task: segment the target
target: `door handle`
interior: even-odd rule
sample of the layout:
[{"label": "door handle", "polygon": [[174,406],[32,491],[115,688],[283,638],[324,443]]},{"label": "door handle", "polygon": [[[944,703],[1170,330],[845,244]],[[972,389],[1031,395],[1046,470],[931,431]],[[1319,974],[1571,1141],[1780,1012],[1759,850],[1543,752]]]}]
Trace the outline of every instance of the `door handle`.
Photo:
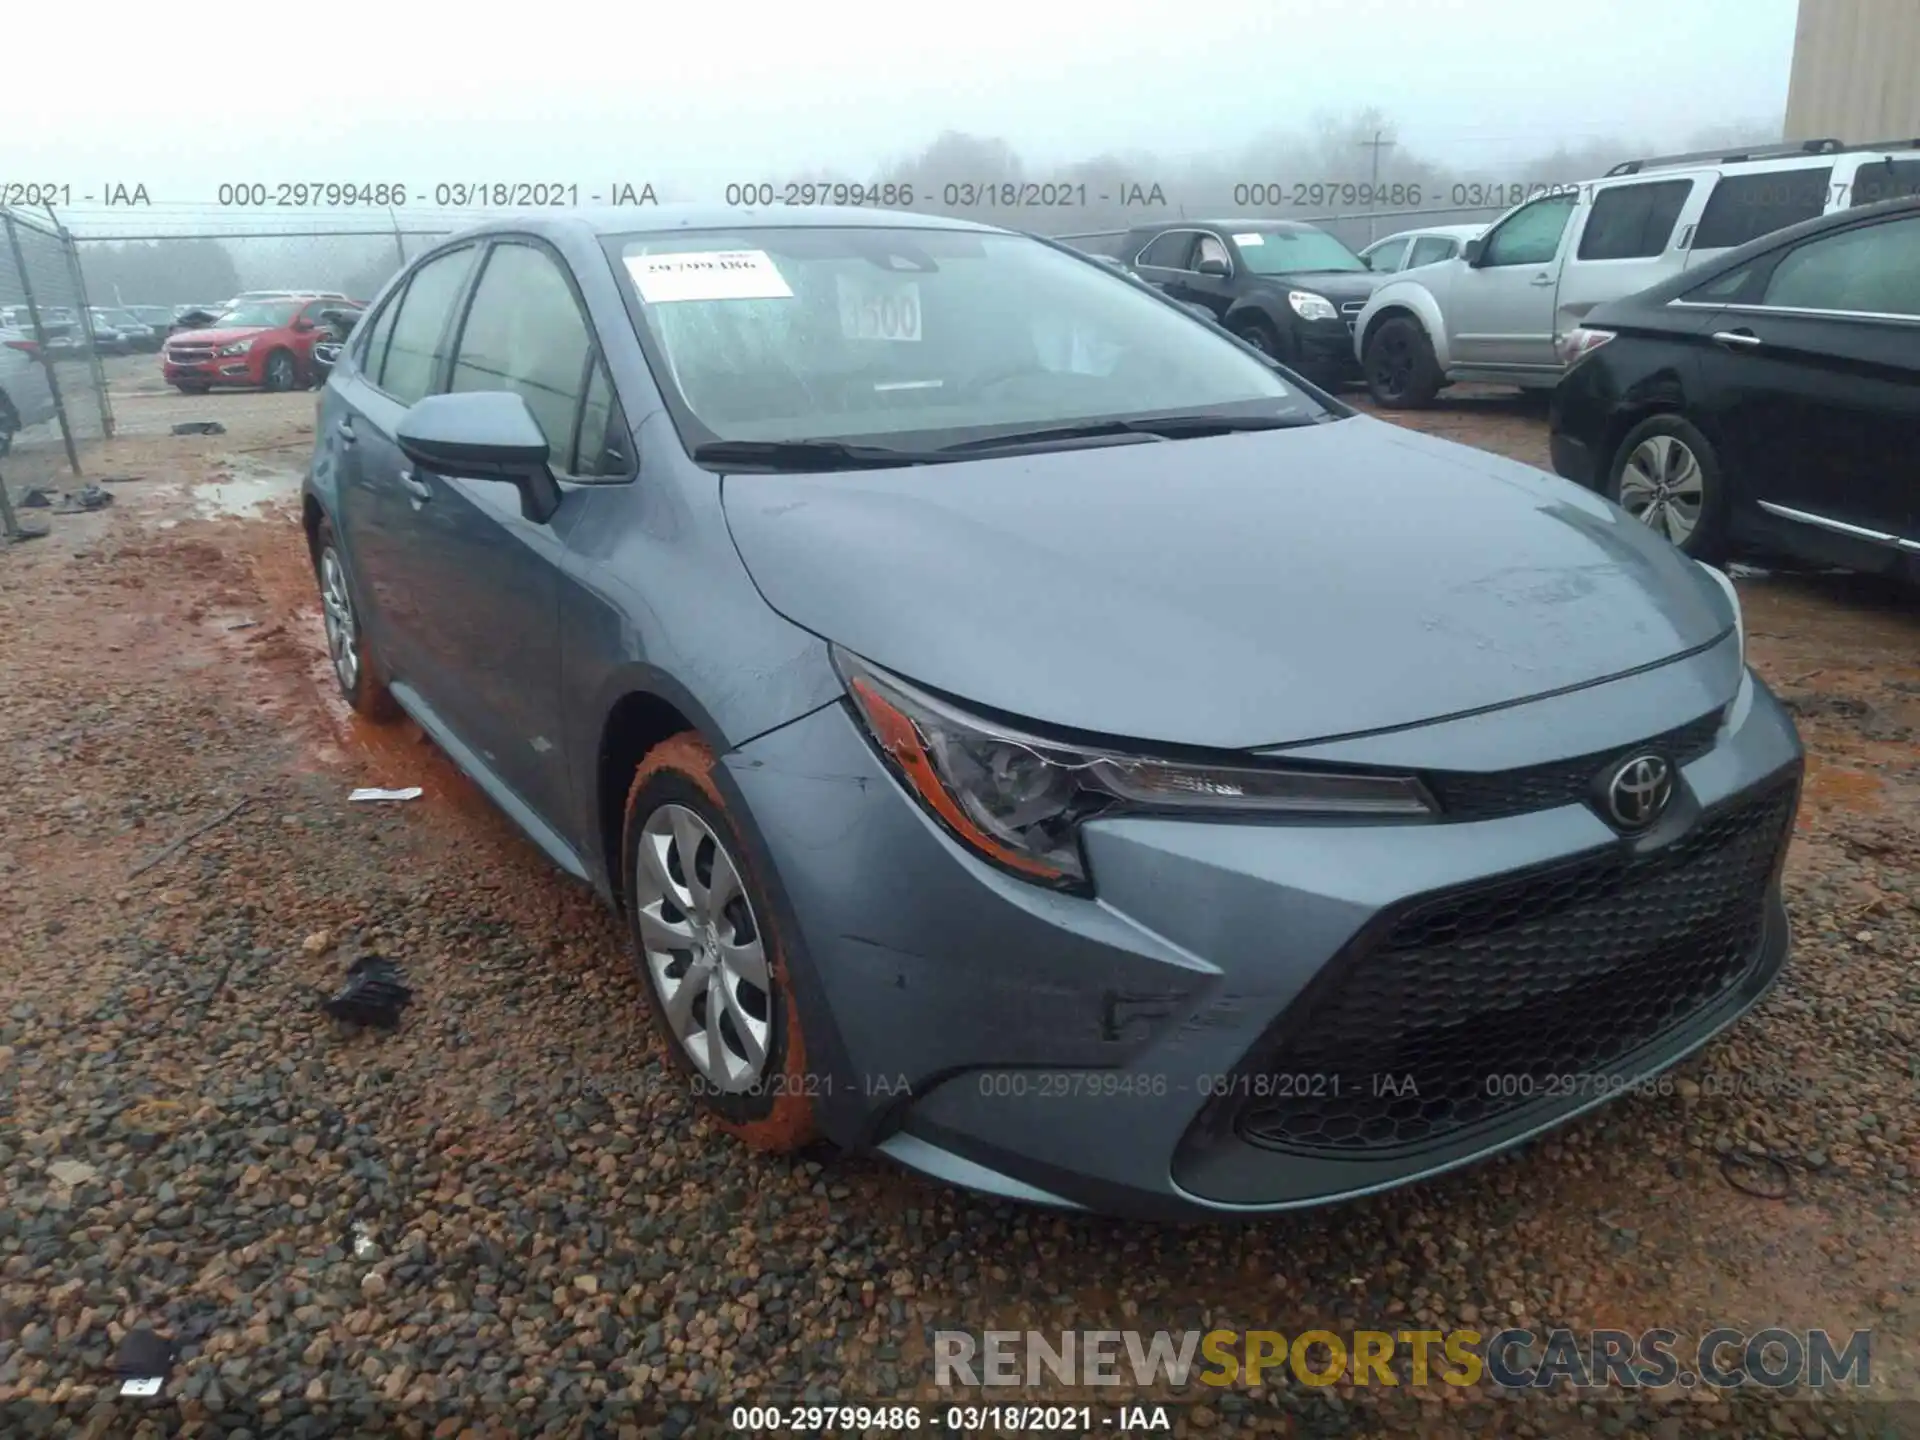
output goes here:
[{"label": "door handle", "polygon": [[1751,349],[1761,346],[1762,340],[1750,330],[1743,328],[1738,330],[1715,332],[1711,337],[1714,343],[1730,349]]},{"label": "door handle", "polygon": [[335,431],[345,444],[355,443],[357,437],[349,420],[343,418],[336,422]]},{"label": "door handle", "polygon": [[413,470],[406,469],[399,472],[399,479],[402,486],[416,503],[424,503],[432,499],[433,492],[430,486],[419,478]]},{"label": "door handle", "polygon": [[1541,287],[1553,284],[1553,277],[1547,273],[1542,273],[1537,275],[1529,282],[1532,286]]}]

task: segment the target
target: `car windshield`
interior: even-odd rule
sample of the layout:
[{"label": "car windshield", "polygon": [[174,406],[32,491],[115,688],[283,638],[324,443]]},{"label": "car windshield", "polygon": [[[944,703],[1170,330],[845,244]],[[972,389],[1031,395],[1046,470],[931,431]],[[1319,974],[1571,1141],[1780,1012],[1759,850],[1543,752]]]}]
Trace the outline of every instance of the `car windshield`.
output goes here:
[{"label": "car windshield", "polygon": [[1367,266],[1341,242],[1325,232],[1309,228],[1300,230],[1256,230],[1234,233],[1234,239],[1246,266],[1254,274],[1271,275],[1329,271],[1346,272],[1367,270]]},{"label": "car windshield", "polygon": [[137,325],[143,323],[129,311],[122,309],[109,309],[103,313],[109,322],[115,324]]},{"label": "car windshield", "polygon": [[239,328],[256,327],[277,328],[287,325],[300,307],[300,302],[286,301],[260,301],[240,304],[220,315],[216,323],[219,328]]},{"label": "car windshield", "polygon": [[1326,410],[1237,344],[1107,268],[1024,236],[973,231],[850,226],[691,232],[621,237],[608,242],[634,286],[651,340],[688,412],[716,438],[740,440],[860,439],[914,434],[922,445],[952,442],[956,432],[1014,429],[1198,411],[1316,419]]}]

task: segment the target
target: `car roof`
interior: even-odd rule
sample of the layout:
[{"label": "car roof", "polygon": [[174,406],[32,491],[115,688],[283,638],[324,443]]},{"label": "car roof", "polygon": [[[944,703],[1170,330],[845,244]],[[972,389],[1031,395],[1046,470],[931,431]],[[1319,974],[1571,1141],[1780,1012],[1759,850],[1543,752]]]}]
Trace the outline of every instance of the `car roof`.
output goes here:
[{"label": "car roof", "polygon": [[677,229],[746,231],[799,228],[864,228],[966,231],[1003,234],[1015,233],[1004,228],[949,217],[866,207],[735,208],[715,204],[673,204],[650,206],[609,206],[546,210],[497,217],[449,235],[446,243],[490,234],[523,233],[552,236],[572,232],[600,236],[665,232]]}]

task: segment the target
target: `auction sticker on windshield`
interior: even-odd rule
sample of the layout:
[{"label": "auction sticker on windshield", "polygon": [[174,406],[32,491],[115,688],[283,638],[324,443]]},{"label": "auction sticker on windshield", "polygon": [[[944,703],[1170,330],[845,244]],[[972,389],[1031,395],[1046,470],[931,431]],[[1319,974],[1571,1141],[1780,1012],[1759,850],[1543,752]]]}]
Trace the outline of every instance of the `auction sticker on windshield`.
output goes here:
[{"label": "auction sticker on windshield", "polygon": [[921,311],[919,286],[913,281],[872,282],[842,275],[837,277],[842,336],[849,339],[916,342],[921,340]]},{"label": "auction sticker on windshield", "polygon": [[626,264],[645,302],[652,304],[669,302],[793,298],[793,292],[770,256],[763,250],[732,250],[726,251],[670,253],[626,256]]},{"label": "auction sticker on windshield", "polygon": [[1234,243],[1242,247],[1263,245],[1263,236],[1258,233],[1233,234]]}]

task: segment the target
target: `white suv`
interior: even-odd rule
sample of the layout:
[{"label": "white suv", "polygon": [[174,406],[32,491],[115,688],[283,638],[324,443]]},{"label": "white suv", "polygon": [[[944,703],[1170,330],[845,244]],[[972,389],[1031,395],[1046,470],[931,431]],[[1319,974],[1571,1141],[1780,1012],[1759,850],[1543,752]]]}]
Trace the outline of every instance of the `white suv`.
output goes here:
[{"label": "white suv", "polygon": [[1920,139],[1855,146],[1824,140],[1734,154],[1685,155],[1626,162],[1595,182],[1556,188],[1505,213],[1455,259],[1396,276],[1377,289],[1354,322],[1355,350],[1373,398],[1390,409],[1423,407],[1446,383],[1473,380],[1550,390],[1570,362],[1562,343],[1594,306],[1638,292],[1706,258],[1819,214],[1920,192]]}]

